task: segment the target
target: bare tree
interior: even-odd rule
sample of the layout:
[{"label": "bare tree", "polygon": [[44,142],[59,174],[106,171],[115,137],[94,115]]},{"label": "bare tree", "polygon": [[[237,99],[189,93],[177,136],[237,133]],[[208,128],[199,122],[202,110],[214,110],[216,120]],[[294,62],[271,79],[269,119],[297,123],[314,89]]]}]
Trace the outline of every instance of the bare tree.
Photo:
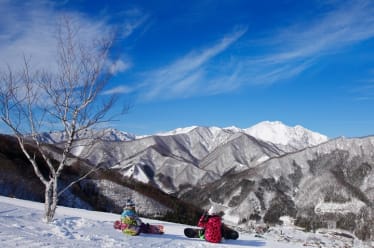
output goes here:
[{"label": "bare tree", "polygon": [[[13,132],[21,149],[32,166],[35,173],[45,187],[45,211],[44,220],[49,223],[53,220],[57,207],[59,192],[59,179],[64,169],[68,164],[68,157],[75,144],[79,133],[109,119],[107,115],[114,105],[115,99],[111,97],[105,97],[101,95],[111,76],[110,69],[108,65],[108,57],[113,38],[108,35],[102,39],[88,43],[79,39],[79,29],[67,18],[63,18],[57,29],[57,47],[56,66],[47,70],[33,70],[31,60],[24,57],[22,69],[16,71],[9,67],[0,74],[0,118]],[[65,139],[57,165],[49,155],[47,146],[40,141],[40,133],[48,130],[52,127],[59,127],[64,131]],[[27,142],[31,142],[35,145],[45,164],[48,169],[48,173],[43,173],[36,159],[36,154],[32,154],[26,147]]]}]

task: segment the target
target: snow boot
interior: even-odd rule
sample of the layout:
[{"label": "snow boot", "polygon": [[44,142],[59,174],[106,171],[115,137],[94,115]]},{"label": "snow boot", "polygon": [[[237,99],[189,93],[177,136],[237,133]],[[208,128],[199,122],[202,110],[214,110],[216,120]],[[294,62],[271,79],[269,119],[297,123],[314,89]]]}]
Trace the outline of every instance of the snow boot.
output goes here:
[{"label": "snow boot", "polygon": [[238,239],[239,235],[240,234],[236,231],[226,226],[222,226],[222,237],[227,240],[228,239],[232,239],[234,240]]}]

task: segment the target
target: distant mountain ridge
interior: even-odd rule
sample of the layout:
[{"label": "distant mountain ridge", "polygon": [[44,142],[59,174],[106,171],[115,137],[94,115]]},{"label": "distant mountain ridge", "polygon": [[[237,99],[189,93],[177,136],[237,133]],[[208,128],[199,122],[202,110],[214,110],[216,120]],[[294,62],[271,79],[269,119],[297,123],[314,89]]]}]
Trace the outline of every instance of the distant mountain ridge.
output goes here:
[{"label": "distant mountain ridge", "polygon": [[[299,125],[292,127],[287,126],[279,121],[264,121],[248,128],[242,129],[234,126],[225,128],[215,127],[207,127],[193,126],[175,129],[170,131],[158,133],[151,135],[137,135],[111,128],[101,129],[87,129],[77,135],[77,139],[98,138],[108,141],[131,141],[137,139],[145,138],[151,136],[167,136],[183,134],[187,134],[198,128],[208,128],[212,136],[218,136],[220,132],[224,131],[225,132],[236,133],[240,132],[248,134],[258,139],[276,144],[288,146],[286,145],[296,146],[297,150],[301,146],[313,146],[324,142],[328,140],[327,136],[309,130]],[[45,132],[40,135],[40,140],[46,143],[58,143],[64,140],[65,136],[63,132],[56,131],[54,132]]]},{"label": "distant mountain ridge", "polygon": [[[292,127],[286,125],[279,121],[263,121],[248,128],[242,129],[234,126],[230,127],[223,128],[215,127],[208,127],[213,134],[219,132],[223,130],[230,132],[236,133],[241,132],[248,134],[258,139],[275,144],[287,146],[293,146],[297,149],[300,149],[300,147],[307,147],[317,145],[324,142],[328,140],[327,136],[310,130],[303,127],[299,125]],[[192,127],[178,128],[171,131],[153,134],[159,136],[165,136],[181,134],[190,132],[194,129],[200,126],[190,126]],[[147,137],[145,136],[138,136],[141,137]]]},{"label": "distant mountain ridge", "polygon": [[[122,175],[135,179],[144,183],[152,183],[167,193],[176,193],[186,188],[205,184],[217,180],[225,174],[237,172],[254,167],[272,157],[276,157],[327,141],[327,137],[298,126],[294,127],[289,127],[280,122],[270,122],[266,121],[247,129],[242,129],[234,127],[225,128],[192,126],[154,135],[139,137],[132,135],[130,139],[126,139],[122,143],[104,136],[91,147],[86,146],[88,141],[84,139],[78,140],[73,151],[74,155],[88,160],[93,164],[100,164],[117,171]],[[113,130],[108,134],[113,134]],[[112,135],[116,137],[121,135]]]},{"label": "distant mountain ridge", "polygon": [[[87,129],[77,134],[76,138],[82,140],[95,138],[108,141],[130,141],[136,139],[136,136],[130,133],[121,131],[112,128],[108,128],[106,129]],[[53,132],[45,132],[39,135],[39,140],[45,143],[56,144],[54,143],[59,143],[67,139],[64,133],[59,131],[55,131]]]}]

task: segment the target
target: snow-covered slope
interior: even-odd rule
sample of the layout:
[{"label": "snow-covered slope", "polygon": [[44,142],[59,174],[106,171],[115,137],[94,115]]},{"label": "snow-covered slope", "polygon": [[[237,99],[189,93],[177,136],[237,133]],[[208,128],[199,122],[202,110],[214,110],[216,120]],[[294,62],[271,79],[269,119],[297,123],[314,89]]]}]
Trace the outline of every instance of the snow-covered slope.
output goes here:
[{"label": "snow-covered slope", "polygon": [[357,240],[326,234],[318,234],[306,233],[291,227],[274,227],[261,238],[250,234],[240,233],[239,240],[225,240],[218,244],[209,243],[199,239],[188,239],[183,234],[183,229],[190,226],[148,219],[142,221],[154,224],[162,224],[165,228],[165,235],[141,234],[137,236],[127,236],[113,228],[113,221],[119,219],[119,215],[108,213],[69,208],[58,206],[56,217],[51,224],[42,223],[43,204],[0,196],[0,243],[2,247],[12,248],[21,247],[55,248],[53,247],[66,248],[78,247],[82,248],[105,247],[148,248],[152,247],[173,248],[193,248],[198,247],[202,248],[209,247],[221,248],[248,247],[279,248],[289,248],[322,247],[354,247],[366,248],[370,246]]},{"label": "snow-covered slope", "polygon": [[274,145],[255,139],[255,138],[244,133],[239,132],[231,136],[229,140],[223,144],[219,146],[202,160],[199,165],[202,168],[206,170],[211,171],[221,176],[228,172],[237,172],[254,167],[272,157],[276,157],[285,153]]}]

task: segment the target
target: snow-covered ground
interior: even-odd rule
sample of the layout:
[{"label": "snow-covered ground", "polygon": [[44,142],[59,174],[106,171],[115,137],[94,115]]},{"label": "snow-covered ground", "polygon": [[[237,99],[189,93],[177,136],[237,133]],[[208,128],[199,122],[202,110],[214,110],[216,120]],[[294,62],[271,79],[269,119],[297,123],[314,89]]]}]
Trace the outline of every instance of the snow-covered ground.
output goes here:
[{"label": "snow-covered ground", "polygon": [[188,239],[183,234],[184,225],[148,219],[143,219],[144,222],[163,224],[165,228],[165,234],[161,235],[143,234],[136,236],[128,236],[113,228],[113,222],[119,218],[118,214],[105,213],[64,207],[58,207],[55,221],[49,225],[41,221],[43,213],[43,204],[34,202],[0,196],[0,247],[80,247],[84,248],[101,247],[151,247],[174,248],[235,247],[294,248],[317,247],[370,247],[369,244],[364,244],[360,241],[325,233],[317,234],[303,232],[292,227],[280,227],[272,228],[261,237],[256,237],[255,234],[241,233],[238,240],[224,240],[219,244],[212,244],[199,239]]}]

